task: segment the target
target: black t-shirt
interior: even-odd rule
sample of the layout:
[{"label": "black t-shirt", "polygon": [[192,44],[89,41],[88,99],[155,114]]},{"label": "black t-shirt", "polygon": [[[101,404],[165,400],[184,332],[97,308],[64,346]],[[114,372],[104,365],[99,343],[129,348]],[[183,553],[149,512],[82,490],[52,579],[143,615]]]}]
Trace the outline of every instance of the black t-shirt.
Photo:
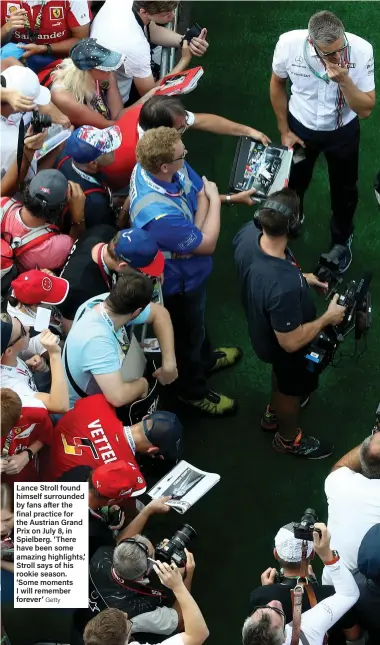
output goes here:
[{"label": "black t-shirt", "polygon": [[[286,623],[292,622],[292,602],[290,589],[296,585],[297,579],[287,581],[289,584],[276,583],[271,585],[265,585],[257,588],[250,594],[250,610],[252,614],[255,607],[266,605],[273,600],[277,600],[281,602],[286,615]],[[354,626],[357,622],[353,610],[349,610],[329,631],[329,645],[345,645],[345,639],[341,629],[348,629]],[[336,589],[331,585],[319,585],[313,582],[311,585],[314,591],[317,602],[334,595]],[[311,609],[308,597],[305,591],[302,598],[302,613]]]},{"label": "black t-shirt", "polygon": [[357,617],[357,621],[361,626],[367,630],[370,636],[370,645],[374,645],[380,642],[380,585],[371,580],[367,579],[358,570],[354,570],[353,575],[360,591],[360,597],[354,608],[354,611]]},{"label": "black t-shirt", "polygon": [[[115,225],[115,214],[111,204],[111,197],[106,182],[106,178],[100,173],[90,175],[96,183],[88,180],[73,169],[72,163],[72,159],[68,158],[58,168],[68,180],[79,184],[84,192],[92,191],[86,195],[85,208],[85,220],[86,230],[95,226],[104,224],[111,225]],[[62,229],[63,233],[68,233],[70,229],[70,216],[64,218]],[[67,157],[64,151],[56,160],[56,168],[61,161]]]},{"label": "black t-shirt", "polygon": [[59,307],[63,317],[69,320],[73,320],[77,310],[86,300],[110,290],[98,265],[92,258],[92,250],[94,246],[102,242],[105,243],[109,242],[116,233],[116,228],[104,225],[95,227],[84,233],[74,245],[70,255],[62,271],[61,276],[67,280],[70,286],[68,294],[64,302]]},{"label": "black t-shirt", "polygon": [[286,333],[294,330],[302,324],[312,321],[316,318],[316,309],[310,294],[310,289],[295,261],[290,251],[286,250],[287,259],[283,259],[271,256],[265,253],[260,246],[261,231],[255,226],[254,222],[250,222],[243,227],[234,238],[233,244],[235,251],[235,261],[242,290],[242,298],[247,318],[250,338],[254,349],[257,355],[261,360],[272,363],[285,351],[281,349],[273,330]]},{"label": "black t-shirt", "polygon": [[[95,516],[89,511],[89,561],[96,551],[102,546],[110,546],[111,548],[115,546],[115,540],[112,532],[101,518]],[[89,475],[92,470],[92,467],[82,465],[72,468],[61,475],[57,482],[84,482],[88,481]]]}]

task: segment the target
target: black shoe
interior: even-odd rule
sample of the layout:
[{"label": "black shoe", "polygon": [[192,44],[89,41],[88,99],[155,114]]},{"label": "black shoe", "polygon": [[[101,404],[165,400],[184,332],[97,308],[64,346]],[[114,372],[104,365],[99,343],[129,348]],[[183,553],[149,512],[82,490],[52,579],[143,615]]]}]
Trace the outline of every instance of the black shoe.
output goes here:
[{"label": "black shoe", "polygon": [[352,237],[351,235],[346,244],[334,244],[331,250],[325,255],[333,261],[338,263],[338,273],[341,274],[345,272],[349,267],[352,261],[351,241]]},{"label": "black shoe", "polygon": [[304,457],[313,460],[317,460],[325,458],[331,455],[333,451],[334,445],[326,441],[322,441],[312,436],[303,434],[302,430],[299,429],[298,434],[293,441],[285,441],[277,431],[272,443],[272,446],[276,451],[289,454],[300,457]]}]

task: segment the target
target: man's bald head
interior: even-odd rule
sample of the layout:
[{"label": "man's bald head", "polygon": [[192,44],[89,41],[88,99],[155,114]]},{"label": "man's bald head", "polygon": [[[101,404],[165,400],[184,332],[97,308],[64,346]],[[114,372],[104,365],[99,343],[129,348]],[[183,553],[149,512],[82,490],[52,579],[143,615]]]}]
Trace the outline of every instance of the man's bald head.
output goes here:
[{"label": "man's bald head", "polygon": [[363,442],[360,449],[360,456],[361,468],[363,475],[370,479],[380,479],[380,432],[378,432],[366,438]]}]

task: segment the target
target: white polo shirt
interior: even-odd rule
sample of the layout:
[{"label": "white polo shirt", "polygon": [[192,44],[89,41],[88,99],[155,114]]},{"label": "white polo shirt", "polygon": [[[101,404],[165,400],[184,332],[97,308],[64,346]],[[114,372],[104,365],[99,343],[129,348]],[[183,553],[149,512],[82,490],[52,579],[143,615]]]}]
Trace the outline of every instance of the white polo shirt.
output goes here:
[{"label": "white polo shirt", "polygon": [[328,528],[331,534],[331,549],[337,549],[342,560],[350,570],[356,569],[357,565],[358,550],[364,536],[371,527],[380,522],[380,480],[367,478],[361,474],[353,471],[346,467],[342,467],[332,472],[325,481],[325,491],[328,503]]},{"label": "white polo shirt", "polygon": [[148,78],[151,74],[151,61],[150,46],[143,30],[138,23],[132,10],[132,0],[107,0],[93,21],[91,29],[91,38],[96,38],[99,44],[125,56],[124,63],[116,72],[116,76],[119,89],[123,102],[128,100],[133,77],[140,78]]},{"label": "white polo shirt", "polygon": [[[291,97],[289,103],[289,112],[306,127],[313,130],[332,131],[347,124],[356,117],[356,113],[350,109],[340,95],[339,85],[333,81],[327,82],[319,78],[324,76],[326,72],[325,68],[314,48],[307,40],[308,30],[304,29],[285,33],[280,36],[275,49],[272,67],[273,71],[278,77],[291,80]],[[350,33],[346,33],[349,47],[346,51],[347,61],[354,67],[349,67],[349,76],[360,91],[369,92],[375,89],[374,72],[374,58],[372,45],[360,37]]]}]

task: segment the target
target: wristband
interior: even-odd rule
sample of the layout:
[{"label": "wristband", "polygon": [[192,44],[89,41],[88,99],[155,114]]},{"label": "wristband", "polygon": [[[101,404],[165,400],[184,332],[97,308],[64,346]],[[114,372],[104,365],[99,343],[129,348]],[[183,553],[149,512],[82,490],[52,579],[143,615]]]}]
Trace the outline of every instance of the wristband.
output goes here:
[{"label": "wristband", "polygon": [[325,566],[329,566],[337,563],[340,559],[340,557],[338,551],[334,550],[332,551],[333,555],[333,559],[324,563]]},{"label": "wristband", "polygon": [[226,194],[226,201],[227,205],[232,206],[233,204],[231,197],[231,195],[230,194]]},{"label": "wristband", "polygon": [[21,452],[28,452],[29,462],[32,461],[34,457],[34,453],[28,448],[23,448]]},{"label": "wristband", "polygon": [[43,55],[47,56],[48,55],[53,55],[53,51],[51,45],[49,44],[45,44],[46,50]]}]

